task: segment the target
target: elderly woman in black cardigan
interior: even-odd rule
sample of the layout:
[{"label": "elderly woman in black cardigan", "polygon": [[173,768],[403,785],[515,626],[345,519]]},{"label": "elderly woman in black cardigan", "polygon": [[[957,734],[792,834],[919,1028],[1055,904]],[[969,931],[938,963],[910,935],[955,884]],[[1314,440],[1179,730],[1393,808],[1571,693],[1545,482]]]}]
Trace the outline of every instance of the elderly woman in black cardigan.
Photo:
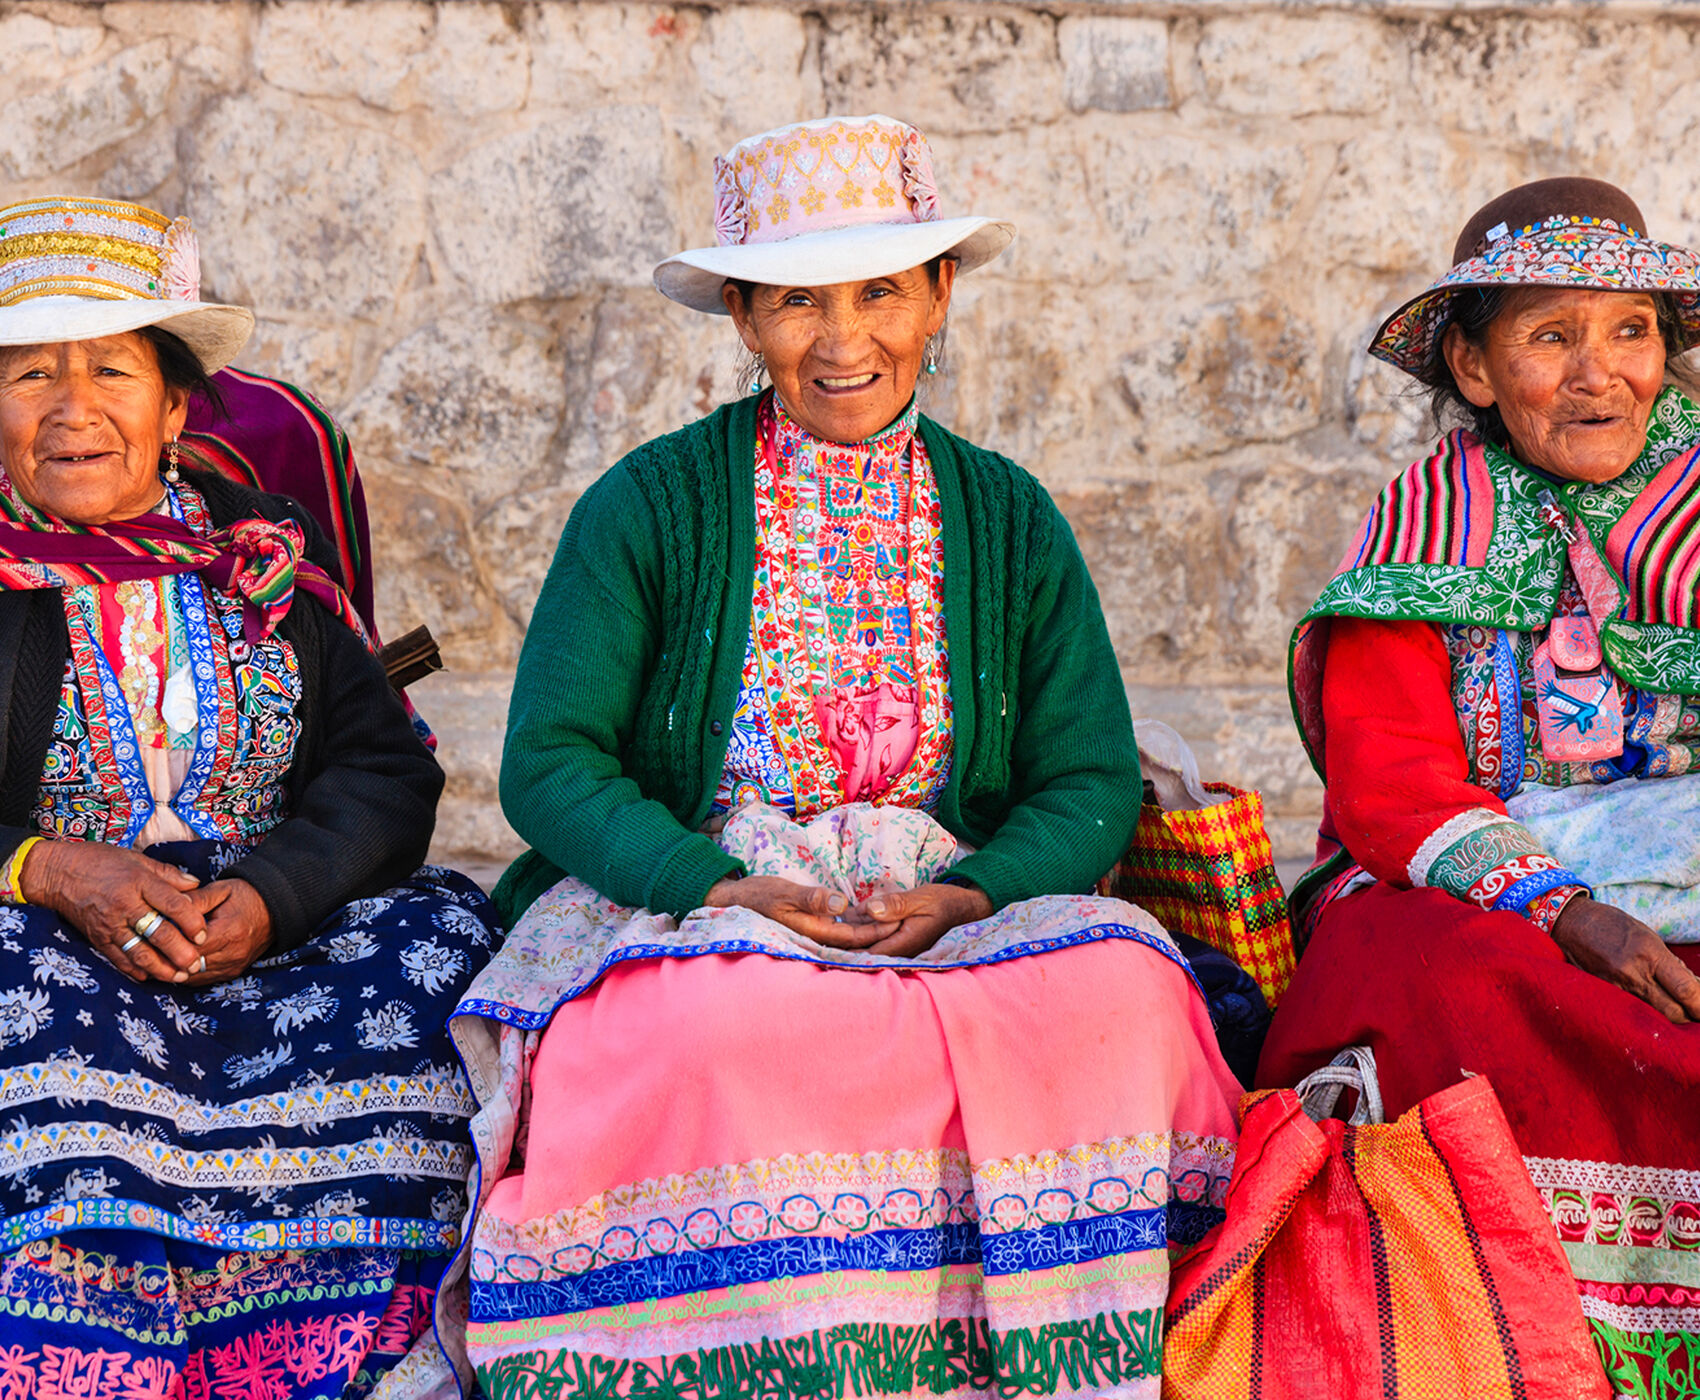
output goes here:
[{"label": "elderly woman in black cardigan", "polygon": [[242,345],[254,321],[246,310],[199,301],[193,230],[134,204],[54,198],[0,210],[0,778],[0,1093],[9,1108],[0,1197],[0,1351],[44,1388],[69,1367],[103,1361],[134,1395],[168,1395],[189,1374],[216,1388],[230,1368],[281,1359],[303,1395],[333,1371],[375,1379],[419,1337],[463,1207],[469,1097],[440,1027],[493,942],[493,915],[477,889],[451,872],[422,868],[443,778],[337,584],[335,556],[299,504],[178,467],[176,443],[191,395]]}]

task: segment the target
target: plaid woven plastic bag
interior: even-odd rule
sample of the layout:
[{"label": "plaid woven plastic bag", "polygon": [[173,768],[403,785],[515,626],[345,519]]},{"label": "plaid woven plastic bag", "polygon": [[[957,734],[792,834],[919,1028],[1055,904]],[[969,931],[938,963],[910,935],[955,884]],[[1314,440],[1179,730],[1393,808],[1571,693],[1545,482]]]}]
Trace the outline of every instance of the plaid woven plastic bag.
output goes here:
[{"label": "plaid woven plastic bag", "polygon": [[[1605,1399],[1610,1391],[1583,1318],[1571,1272],[1487,1079],[1471,1077],[1427,1099],[1390,1125],[1381,1123],[1370,1052],[1359,1048],[1369,1087],[1351,1121],[1313,1121],[1296,1091],[1247,1096],[1225,1222],[1172,1270],[1164,1349],[1162,1395],[1168,1400],[1330,1400],[1336,1397],[1469,1400]],[[1329,1070],[1331,1078],[1357,1078],[1357,1070]]]},{"label": "plaid woven plastic bag", "polygon": [[1230,956],[1257,982],[1270,1008],[1276,1005],[1293,975],[1295,957],[1287,904],[1275,867],[1260,793],[1208,782],[1202,788],[1218,801],[1195,810],[1171,810],[1148,802],[1143,809],[1131,846],[1100,886],[1103,893],[1141,905],[1170,930],[1197,937]]}]

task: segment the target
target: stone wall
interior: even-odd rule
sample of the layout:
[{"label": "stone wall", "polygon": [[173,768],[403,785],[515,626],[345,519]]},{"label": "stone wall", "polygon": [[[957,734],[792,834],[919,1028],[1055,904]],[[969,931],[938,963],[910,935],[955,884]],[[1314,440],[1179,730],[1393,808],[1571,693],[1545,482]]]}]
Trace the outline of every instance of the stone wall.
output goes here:
[{"label": "stone wall", "polygon": [[1693,9],[1211,3],[606,4],[598,3],[164,3],[0,3],[0,200],[71,191],[133,197],[197,221],[209,294],[254,305],[262,328],[240,364],[311,386],[352,432],[374,512],[381,622],[390,634],[428,620],[453,670],[416,688],[452,773],[438,853],[487,869],[515,848],[495,803],[494,782],[510,671],[562,521],[583,487],[628,448],[736,394],[730,328],[667,303],[649,285],[656,259],[711,238],[710,158],[741,135],[820,113],[882,110],[919,123],[934,143],[946,211],[1004,214],[1022,228],[1010,255],[961,284],[949,359],[928,410],[1036,471],[1071,517],[1098,580],[1136,711],[1167,717],[1199,746],[1208,772],[1267,791],[1282,855],[1303,854],[1319,798],[1286,715],[1285,641],[1376,487],[1418,450],[1424,415],[1363,349],[1376,320],[1438,270],[1466,213],[1511,182],[1584,171],[1627,184],[1665,237],[1700,234],[1700,192],[1688,156],[1700,117]]}]

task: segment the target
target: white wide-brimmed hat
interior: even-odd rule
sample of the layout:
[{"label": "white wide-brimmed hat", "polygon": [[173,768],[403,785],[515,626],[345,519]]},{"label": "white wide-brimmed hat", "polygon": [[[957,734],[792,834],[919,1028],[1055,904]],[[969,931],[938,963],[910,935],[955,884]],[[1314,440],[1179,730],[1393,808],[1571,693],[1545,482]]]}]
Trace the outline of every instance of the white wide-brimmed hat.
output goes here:
[{"label": "white wide-brimmed hat", "polygon": [[727,280],[786,286],[816,286],[888,276],[948,254],[965,273],[993,259],[1009,245],[1016,231],[1009,222],[977,216],[940,219],[930,150],[924,136],[911,125],[878,114],[858,117],[832,117],[784,127],[741,141],[715,163],[717,246],[683,251],[655,267],[654,282],[663,295],[702,312],[726,314],[721,290]]},{"label": "white wide-brimmed hat", "polygon": [[55,197],[0,208],[0,346],[48,344],[99,338],[158,324],[184,340],[208,374],[227,365],[249,338],[256,320],[248,308],[200,301],[198,242],[187,218],[171,219],[140,205],[116,200]]}]

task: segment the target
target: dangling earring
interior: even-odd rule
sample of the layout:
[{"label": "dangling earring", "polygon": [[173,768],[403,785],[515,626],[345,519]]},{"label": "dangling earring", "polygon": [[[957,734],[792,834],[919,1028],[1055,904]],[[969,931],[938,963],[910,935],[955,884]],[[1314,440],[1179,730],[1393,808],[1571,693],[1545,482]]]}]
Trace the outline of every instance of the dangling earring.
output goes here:
[{"label": "dangling earring", "polygon": [[175,438],[167,445],[167,469],[164,475],[167,482],[174,485],[179,483],[181,479],[179,469],[179,445]]},{"label": "dangling earring", "polygon": [[926,351],[925,373],[930,376],[938,374],[937,351],[936,346],[932,338],[928,339]]},{"label": "dangling earring", "polygon": [[766,370],[764,358],[759,354],[753,356],[753,363],[749,388],[749,393],[754,394],[761,392],[762,386],[762,377]]}]

